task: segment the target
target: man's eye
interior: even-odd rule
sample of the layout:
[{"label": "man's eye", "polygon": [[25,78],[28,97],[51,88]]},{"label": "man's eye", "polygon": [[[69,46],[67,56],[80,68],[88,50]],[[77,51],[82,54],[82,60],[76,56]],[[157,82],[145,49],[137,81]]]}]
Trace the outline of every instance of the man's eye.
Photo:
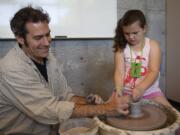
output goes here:
[{"label": "man's eye", "polygon": [[39,40],[43,37],[34,37],[35,40]]}]

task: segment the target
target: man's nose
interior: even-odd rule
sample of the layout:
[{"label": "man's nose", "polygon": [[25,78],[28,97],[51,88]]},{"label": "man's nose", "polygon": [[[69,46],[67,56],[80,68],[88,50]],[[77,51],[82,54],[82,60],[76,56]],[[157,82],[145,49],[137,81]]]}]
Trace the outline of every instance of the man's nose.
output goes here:
[{"label": "man's nose", "polygon": [[51,38],[49,37],[44,36],[43,39],[43,44],[49,46],[51,41]]}]

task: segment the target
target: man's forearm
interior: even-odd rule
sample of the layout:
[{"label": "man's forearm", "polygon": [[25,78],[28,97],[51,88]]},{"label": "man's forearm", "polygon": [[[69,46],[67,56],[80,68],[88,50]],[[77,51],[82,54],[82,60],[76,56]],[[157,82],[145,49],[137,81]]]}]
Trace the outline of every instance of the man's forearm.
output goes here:
[{"label": "man's forearm", "polygon": [[71,100],[73,102],[76,104],[84,105],[87,104],[86,98],[85,97],[77,96],[73,96]]},{"label": "man's forearm", "polygon": [[116,116],[120,113],[116,113],[118,112],[114,109],[108,106],[108,104],[92,105],[83,105],[75,104],[74,111],[73,109],[72,117],[87,117],[102,116],[102,115],[109,116]]}]

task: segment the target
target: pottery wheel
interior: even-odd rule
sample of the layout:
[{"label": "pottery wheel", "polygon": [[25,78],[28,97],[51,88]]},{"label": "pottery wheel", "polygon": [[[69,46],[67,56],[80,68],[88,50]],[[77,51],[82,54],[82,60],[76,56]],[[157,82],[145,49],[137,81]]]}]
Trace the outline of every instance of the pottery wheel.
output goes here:
[{"label": "pottery wheel", "polygon": [[163,126],[165,123],[167,119],[165,112],[159,108],[155,106],[151,105],[143,105],[142,108],[143,115],[141,117],[137,118],[133,118],[129,116],[113,117],[107,117],[106,121],[107,123],[108,124],[114,127],[122,129],[138,131],[145,131],[150,130],[157,129]]}]

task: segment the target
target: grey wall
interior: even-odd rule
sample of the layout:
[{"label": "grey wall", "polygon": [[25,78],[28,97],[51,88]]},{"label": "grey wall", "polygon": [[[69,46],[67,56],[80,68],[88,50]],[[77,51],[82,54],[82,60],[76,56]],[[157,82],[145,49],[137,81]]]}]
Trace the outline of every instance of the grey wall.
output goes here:
[{"label": "grey wall", "polygon": [[170,0],[168,1],[167,2],[167,41],[167,59],[166,81],[166,85],[167,91],[166,89],[166,94],[168,98],[179,103],[180,105],[180,94],[179,90],[180,86],[179,79],[180,81],[180,75],[179,71],[180,67],[180,60],[177,59],[180,57],[179,49],[180,51],[180,44],[179,46],[180,41],[179,30],[177,30],[177,26],[179,26],[180,22],[180,7],[179,9],[180,1],[178,0]]},{"label": "grey wall", "polygon": [[[114,67],[113,62],[113,51],[112,47],[113,41],[112,39],[64,39],[59,40],[55,39],[57,40],[53,40],[52,49],[59,60],[63,61],[64,65],[64,73],[67,78],[69,85],[72,87],[74,92],[81,95],[86,95],[90,93],[97,93],[106,99],[109,96],[113,89],[113,71]],[[160,42],[163,54],[163,59],[161,67],[161,71],[160,86],[164,91],[165,87],[165,61],[166,57],[165,38],[166,33],[165,32],[165,14],[166,0],[117,0],[118,18],[119,18],[129,9],[139,9],[143,10],[148,19],[149,29],[148,36],[155,39]],[[3,39],[5,40],[0,40],[0,58],[15,44],[15,40],[9,40]]]}]

